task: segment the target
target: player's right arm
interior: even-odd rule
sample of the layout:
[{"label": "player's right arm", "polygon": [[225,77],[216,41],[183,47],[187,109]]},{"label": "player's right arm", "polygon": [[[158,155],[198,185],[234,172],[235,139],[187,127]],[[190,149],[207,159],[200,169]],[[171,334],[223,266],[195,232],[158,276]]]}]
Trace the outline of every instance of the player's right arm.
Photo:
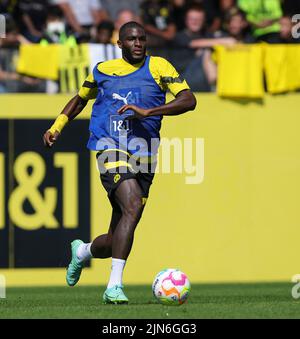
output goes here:
[{"label": "player's right arm", "polygon": [[78,94],[73,97],[66,105],[51,127],[44,134],[43,139],[45,147],[52,147],[55,142],[60,135],[63,129],[69,121],[73,120],[78,114],[80,114],[89,101],[87,100],[93,99],[97,97],[97,86],[92,74],[90,74],[80,89]]}]

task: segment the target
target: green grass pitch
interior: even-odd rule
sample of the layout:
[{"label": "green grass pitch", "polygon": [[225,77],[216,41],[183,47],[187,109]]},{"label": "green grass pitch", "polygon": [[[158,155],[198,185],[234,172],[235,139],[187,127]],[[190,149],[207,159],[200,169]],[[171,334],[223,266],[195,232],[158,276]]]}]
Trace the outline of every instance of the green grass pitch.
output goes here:
[{"label": "green grass pitch", "polygon": [[85,318],[108,319],[129,318],[138,319],[142,318],[155,319],[190,319],[213,318],[300,318],[300,300],[294,300],[291,295],[292,284],[284,283],[275,283],[271,284],[213,284],[193,285],[187,304],[177,307],[164,306],[157,303],[152,295],[151,286],[127,286],[125,291],[130,301],[129,305],[102,305],[102,294],[104,290],[104,286],[93,287],[77,286],[73,288],[66,287],[24,288],[7,288],[6,299],[0,299],[0,319],[15,318]]}]

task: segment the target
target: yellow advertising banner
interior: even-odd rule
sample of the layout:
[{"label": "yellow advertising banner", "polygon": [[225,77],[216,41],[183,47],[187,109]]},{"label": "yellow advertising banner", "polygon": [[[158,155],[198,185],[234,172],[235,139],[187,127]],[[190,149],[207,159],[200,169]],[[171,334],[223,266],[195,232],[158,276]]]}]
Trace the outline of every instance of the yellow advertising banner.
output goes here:
[{"label": "yellow advertising banner", "polygon": [[[275,97],[267,95],[261,103],[221,99],[212,94],[197,94],[198,105],[195,111],[180,116],[164,118],[158,169],[142,219],[136,231],[134,246],[123,277],[126,284],[151,283],[157,272],[166,267],[175,267],[184,271],[192,282],[217,282],[290,281],[291,277],[299,272],[298,252],[300,233],[300,219],[298,201],[300,186],[300,157],[299,114],[300,96],[296,94]],[[58,228],[64,235],[68,232],[81,232],[87,237],[86,230],[90,229],[88,241],[107,231],[111,214],[110,204],[101,185],[95,163],[95,154],[91,154],[86,158],[87,151],[79,151],[79,146],[86,143],[85,137],[78,136],[78,131],[88,128],[86,122],[91,108],[89,104],[80,120],[69,125],[62,135],[59,147],[63,148],[68,138],[68,148],[48,150],[25,149],[10,160],[4,155],[6,151],[0,147],[0,183],[9,184],[5,178],[14,175],[16,180],[26,161],[31,161],[44,175],[37,189],[44,202],[47,194],[53,199],[47,191],[53,187],[61,198],[47,205],[47,217],[55,216],[59,228],[47,226],[49,241]],[[1,114],[0,126],[5,126],[10,122],[26,121],[35,125],[39,120],[46,124],[59,113],[68,96],[10,95],[2,98],[6,113]],[[7,286],[65,285],[65,267],[8,268],[2,265],[0,271],[6,276]],[[20,183],[16,183],[11,193],[9,189],[0,189],[0,233],[9,231],[10,221],[22,217],[17,190]],[[107,259],[92,261],[82,274],[81,284],[107,284],[111,261]],[[43,240],[34,234],[41,229],[21,231],[19,226],[15,226],[9,237],[20,234],[24,237],[35,236],[36,242]],[[70,245],[58,239],[58,245],[41,254],[50,260],[55,257],[57,251]],[[82,203],[78,203],[82,194],[89,203],[86,219],[81,219]],[[71,197],[74,210],[65,205],[64,193]],[[43,204],[37,202],[30,214],[37,213]],[[36,128],[29,133],[37,133],[40,141],[43,131]],[[26,246],[25,240],[15,248],[16,253]],[[28,178],[23,171],[22,185],[28,185]],[[13,163],[14,172],[8,173],[8,161]],[[89,176],[81,175],[85,169],[89,167]],[[88,191],[74,184],[74,180],[80,186],[83,182]],[[170,154],[170,161],[164,161],[165,154]],[[69,180],[64,179],[65,173],[71,173]],[[21,225],[25,220],[17,220]],[[8,245],[13,242],[8,237]],[[89,191],[89,198],[84,196]],[[37,105],[43,108],[38,111]]]}]

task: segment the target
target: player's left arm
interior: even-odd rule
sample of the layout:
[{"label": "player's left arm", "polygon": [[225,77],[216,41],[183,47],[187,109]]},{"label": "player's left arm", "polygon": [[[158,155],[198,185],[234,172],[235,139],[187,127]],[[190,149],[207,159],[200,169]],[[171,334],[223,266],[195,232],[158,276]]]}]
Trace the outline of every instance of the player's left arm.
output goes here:
[{"label": "player's left arm", "polygon": [[135,118],[143,118],[158,115],[167,115],[172,116],[182,114],[195,109],[196,105],[196,99],[185,80],[181,78],[173,66],[165,59],[156,57],[153,60],[152,66],[150,68],[152,74],[154,78],[163,90],[169,90],[175,97],[175,99],[166,104],[159,106],[146,109],[133,105],[125,105],[118,110],[119,114],[122,114],[128,110],[135,111]]},{"label": "player's left arm", "polygon": [[195,109],[196,105],[196,99],[194,95],[190,90],[187,89],[180,92],[176,95],[175,99],[168,103],[160,106],[147,109],[140,108],[134,105],[125,105],[118,110],[118,113],[121,114],[127,111],[127,110],[131,110],[135,112],[135,118],[143,118],[158,115],[168,115],[170,116],[179,115]]}]

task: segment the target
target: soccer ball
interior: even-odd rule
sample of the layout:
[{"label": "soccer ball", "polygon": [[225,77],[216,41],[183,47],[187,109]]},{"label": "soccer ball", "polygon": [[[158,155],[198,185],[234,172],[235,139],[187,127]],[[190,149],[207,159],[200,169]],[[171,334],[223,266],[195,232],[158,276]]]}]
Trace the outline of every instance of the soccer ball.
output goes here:
[{"label": "soccer ball", "polygon": [[153,282],[152,286],[152,290],[155,297],[160,303],[167,305],[182,305],[186,301],[189,294],[191,288],[190,283],[186,275],[182,272],[177,269],[166,269],[159,272],[156,276]]}]

